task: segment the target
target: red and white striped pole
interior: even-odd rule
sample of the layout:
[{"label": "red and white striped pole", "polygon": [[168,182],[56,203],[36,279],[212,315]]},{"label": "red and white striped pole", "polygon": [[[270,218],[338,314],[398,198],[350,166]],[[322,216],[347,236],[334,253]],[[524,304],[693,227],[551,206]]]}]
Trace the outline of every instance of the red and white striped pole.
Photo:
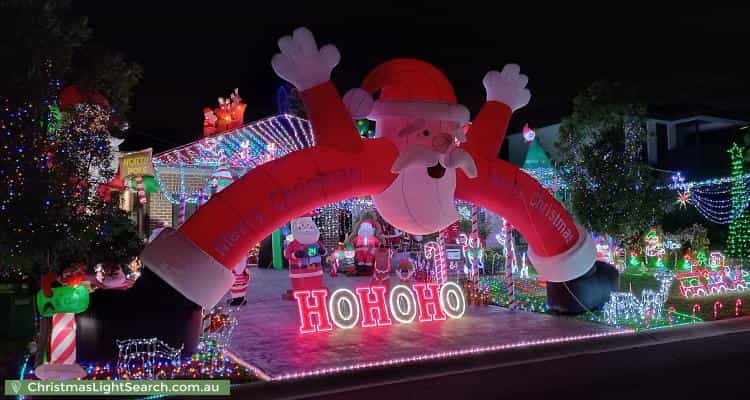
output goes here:
[{"label": "red and white striped pole", "polygon": [[60,313],[52,315],[52,330],[50,342],[50,363],[57,364],[75,364],[76,360],[76,326],[75,315],[72,313]]},{"label": "red and white striped pole", "polygon": [[[476,238],[478,243],[477,242],[477,247],[480,247],[479,240],[479,232],[478,221],[479,207],[475,205],[471,205],[471,231],[472,237]],[[472,263],[471,272],[472,276],[471,277],[472,281],[476,284],[478,280],[478,276],[479,272],[477,267],[477,270]]]},{"label": "red and white striped pole", "polygon": [[513,271],[513,267],[515,255],[513,250],[512,237],[512,226],[506,221],[503,228],[505,231],[505,246],[506,250],[505,271],[507,282],[508,308],[514,311],[517,307],[514,290]]},{"label": "red and white striped pole", "polygon": [[142,204],[146,204],[147,200],[144,187],[143,181],[143,177],[141,175],[137,175],[135,179],[136,179],[136,183],[137,195],[140,203]]},{"label": "red and white striped pole", "polygon": [[185,222],[186,216],[186,199],[185,194],[180,194],[179,201],[179,224],[181,225]]},{"label": "red and white striped pole", "polygon": [[441,285],[447,281],[447,271],[445,249],[445,238],[446,234],[445,230],[441,230],[438,234],[438,244],[436,260],[435,264],[436,268],[436,279],[438,284]]}]

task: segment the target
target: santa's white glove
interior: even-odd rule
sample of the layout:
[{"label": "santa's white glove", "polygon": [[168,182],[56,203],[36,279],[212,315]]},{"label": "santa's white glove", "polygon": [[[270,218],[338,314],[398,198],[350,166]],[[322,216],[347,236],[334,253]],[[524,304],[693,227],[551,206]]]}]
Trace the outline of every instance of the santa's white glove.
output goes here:
[{"label": "santa's white glove", "polygon": [[295,30],[291,36],[285,36],[279,39],[278,43],[281,53],[277,53],[272,59],[272,66],[277,75],[294,85],[298,90],[302,91],[329,81],[332,69],[340,62],[340,53],[335,46],[328,44],[319,49],[312,34],[307,28],[302,27]]},{"label": "santa's white glove", "polygon": [[528,77],[520,73],[520,67],[515,64],[506,64],[501,72],[494,70],[487,73],[483,80],[487,95],[487,101],[496,101],[501,102],[507,105],[514,111],[527,105],[531,96],[530,91],[525,87],[528,82]]}]

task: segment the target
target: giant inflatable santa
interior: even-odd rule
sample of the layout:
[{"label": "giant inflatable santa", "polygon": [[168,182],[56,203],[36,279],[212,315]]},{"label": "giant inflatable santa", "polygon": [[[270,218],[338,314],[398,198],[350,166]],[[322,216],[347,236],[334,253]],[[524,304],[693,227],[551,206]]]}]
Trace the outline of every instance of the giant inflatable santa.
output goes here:
[{"label": "giant inflatable santa", "polygon": [[[465,134],[462,128],[469,120],[469,111],[457,102],[452,86],[440,70],[423,60],[399,59],[382,63],[366,76],[360,88],[348,92],[342,99],[331,79],[331,73],[341,58],[335,45],[318,46],[311,32],[303,27],[279,40],[280,53],[273,57],[272,66],[276,74],[294,85],[301,94],[316,138],[313,148],[296,151],[251,170],[229,188],[215,196],[177,230],[166,229],[141,253],[145,272],[126,296],[107,294],[91,300],[93,306],[80,316],[91,319],[90,329],[78,331],[86,349],[109,349],[117,337],[159,337],[172,344],[184,343],[188,352],[198,340],[201,307],[211,309],[226,293],[234,280],[230,269],[276,227],[303,212],[351,197],[371,195],[380,215],[397,229],[419,235],[437,232],[457,220],[454,197],[476,204],[506,217],[529,242],[528,257],[547,284],[549,309],[564,313],[580,313],[603,306],[617,286],[617,271],[610,265],[595,260],[596,250],[588,232],[531,176],[497,157],[512,113],[529,102],[528,79],[515,64],[506,65],[501,71],[488,71],[483,80],[487,100]],[[362,139],[352,120],[363,117],[376,121],[376,139]],[[141,322],[106,317],[132,301]],[[177,327],[172,321],[186,321]]]}]

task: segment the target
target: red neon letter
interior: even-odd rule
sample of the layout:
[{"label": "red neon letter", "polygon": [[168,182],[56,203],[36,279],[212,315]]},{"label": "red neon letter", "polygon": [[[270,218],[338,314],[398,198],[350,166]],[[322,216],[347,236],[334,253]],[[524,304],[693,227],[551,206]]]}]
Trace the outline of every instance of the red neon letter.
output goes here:
[{"label": "red neon letter", "polygon": [[440,304],[439,288],[437,283],[418,283],[412,285],[417,297],[417,301],[419,306],[419,322],[426,322],[434,320],[445,320],[446,316]]},{"label": "red neon letter", "polygon": [[[386,289],[384,286],[373,286],[371,287],[362,287],[356,289],[363,315],[362,322],[362,327],[384,326],[391,325],[392,322],[388,313],[385,297]],[[377,310],[377,317],[373,316]]]},{"label": "red neon letter", "polygon": [[[297,302],[301,325],[300,330],[301,333],[312,333],[318,331],[332,331],[332,325],[329,318],[327,307],[327,290],[303,290],[301,291],[295,291],[293,295]],[[313,315],[317,316],[316,320],[313,320]]]}]

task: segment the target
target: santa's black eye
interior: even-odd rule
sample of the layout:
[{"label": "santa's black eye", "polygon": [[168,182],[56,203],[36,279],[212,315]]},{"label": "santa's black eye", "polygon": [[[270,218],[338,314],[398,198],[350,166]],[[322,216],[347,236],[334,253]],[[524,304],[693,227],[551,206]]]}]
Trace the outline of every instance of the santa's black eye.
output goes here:
[{"label": "santa's black eye", "polygon": [[424,137],[425,136],[426,137],[430,135],[430,134],[428,130],[424,130],[422,133]]}]

